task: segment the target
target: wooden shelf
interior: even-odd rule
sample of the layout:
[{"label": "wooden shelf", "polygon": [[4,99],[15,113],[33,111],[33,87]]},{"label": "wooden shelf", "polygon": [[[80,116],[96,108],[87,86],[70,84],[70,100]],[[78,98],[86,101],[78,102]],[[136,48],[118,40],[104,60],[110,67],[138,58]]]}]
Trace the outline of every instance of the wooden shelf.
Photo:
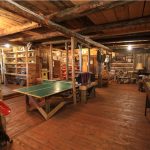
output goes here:
[{"label": "wooden shelf", "polygon": [[20,56],[18,57],[17,55],[17,58],[26,58],[26,56]]},{"label": "wooden shelf", "polygon": [[5,52],[5,54],[13,54],[17,52],[15,52]]},{"label": "wooden shelf", "polygon": [[14,75],[15,77],[16,73],[5,73],[5,75]]},{"label": "wooden shelf", "polygon": [[28,52],[35,52],[35,50],[28,50]]},{"label": "wooden shelf", "polygon": [[18,76],[28,76],[25,74],[15,74]]},{"label": "wooden shelf", "polygon": [[6,67],[9,68],[16,69],[16,67]]},{"label": "wooden shelf", "polygon": [[6,57],[6,59],[15,59],[17,57]]},{"label": "wooden shelf", "polygon": [[17,53],[26,53],[26,51],[17,51]]},{"label": "wooden shelf", "polygon": [[5,65],[16,65],[16,63],[5,63]]},{"label": "wooden shelf", "polygon": [[[7,49],[4,50],[5,57],[3,58],[5,59],[4,64],[6,70],[7,68],[7,73],[4,73],[4,75],[18,76],[23,77],[27,77],[28,74],[30,78],[30,74],[32,73],[33,75],[32,79],[27,78],[25,79],[29,79],[27,81],[27,83],[30,83],[34,81],[34,76],[36,76],[36,71],[33,71],[33,69],[36,70],[36,55],[35,50],[31,50],[29,51],[23,47],[22,46],[20,50],[20,47],[15,47],[15,51],[7,51]],[[16,61],[14,62],[8,62],[8,61],[12,60],[11,59]],[[27,74],[22,74],[21,75],[22,71],[24,71],[24,73],[29,73]],[[13,72],[15,73],[10,73],[12,69],[14,69]],[[31,51],[34,54],[32,55],[31,56]],[[12,66],[10,65],[14,65],[17,67]],[[34,62],[29,62],[29,61],[33,61]],[[31,69],[32,66],[32,71]],[[8,76],[7,78],[9,78]],[[9,65],[11,66],[8,66]]]},{"label": "wooden shelf", "polygon": [[25,67],[15,67],[21,69],[23,68],[27,68]]},{"label": "wooden shelf", "polygon": [[17,62],[17,64],[26,64],[26,62]]}]

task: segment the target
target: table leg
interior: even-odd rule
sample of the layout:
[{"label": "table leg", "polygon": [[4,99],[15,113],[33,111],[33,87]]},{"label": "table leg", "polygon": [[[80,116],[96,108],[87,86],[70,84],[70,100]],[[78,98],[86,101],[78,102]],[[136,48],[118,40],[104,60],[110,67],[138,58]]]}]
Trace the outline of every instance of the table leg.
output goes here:
[{"label": "table leg", "polygon": [[82,103],[86,103],[87,101],[87,91],[85,90],[81,90],[81,101]]},{"label": "table leg", "polygon": [[48,101],[49,100],[45,98],[45,109],[46,113],[49,113],[50,111],[50,105]]},{"label": "table leg", "polygon": [[93,88],[93,96],[96,97],[96,93],[95,86]]},{"label": "table leg", "polygon": [[26,103],[26,111],[29,111],[30,109],[29,96],[27,95],[25,95]]}]

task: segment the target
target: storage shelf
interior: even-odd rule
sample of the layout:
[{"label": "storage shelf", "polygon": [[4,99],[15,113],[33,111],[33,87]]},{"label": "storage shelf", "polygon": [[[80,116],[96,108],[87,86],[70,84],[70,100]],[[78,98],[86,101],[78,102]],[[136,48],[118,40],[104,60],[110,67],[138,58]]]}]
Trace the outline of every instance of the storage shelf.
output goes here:
[{"label": "storage shelf", "polygon": [[35,50],[28,50],[28,52],[35,52]]},{"label": "storage shelf", "polygon": [[17,52],[15,52],[5,52],[5,54],[13,54]]},{"label": "storage shelf", "polygon": [[5,75],[9,75],[16,76],[28,76],[26,74],[22,74],[10,73],[5,73]]},{"label": "storage shelf", "polygon": [[17,53],[25,53],[27,51],[17,51]]},{"label": "storage shelf", "polygon": [[18,67],[6,67],[12,69],[10,68],[15,69]]},{"label": "storage shelf", "polygon": [[[29,50],[29,51],[23,47],[19,48],[21,47],[13,47],[16,49],[10,50],[4,49],[4,53],[5,55],[4,59],[5,59],[4,63],[5,65],[6,73],[3,74],[6,75],[9,80],[9,76],[13,76],[16,77],[14,76],[18,77],[17,76],[26,78],[27,80],[27,83],[31,83],[30,84],[34,82],[34,80],[33,76],[31,77],[33,78],[27,78],[27,74],[20,74],[22,73],[26,73],[28,72],[29,77],[30,77],[31,72],[34,76],[36,76],[36,72],[33,72],[33,69],[37,70],[36,69],[36,55],[35,50]],[[15,61],[15,62],[13,61],[14,59]],[[30,69],[31,67],[32,69],[32,70]],[[13,73],[10,72],[13,71]],[[34,54],[31,54],[32,53]],[[22,72],[23,71],[25,72]]]},{"label": "storage shelf", "polygon": [[17,55],[17,58],[26,58],[26,56],[20,56],[18,57]]},{"label": "storage shelf", "polygon": [[25,67],[15,67],[21,69],[23,68],[27,68]]},{"label": "storage shelf", "polygon": [[5,75],[14,75],[15,77],[16,73],[5,73]]},{"label": "storage shelf", "polygon": [[25,74],[15,74],[18,76],[28,76]]},{"label": "storage shelf", "polygon": [[134,63],[124,62],[120,62],[116,63],[118,62],[114,62],[110,64],[132,64]]},{"label": "storage shelf", "polygon": [[5,65],[16,65],[16,63],[5,63]]},{"label": "storage shelf", "polygon": [[6,57],[6,59],[15,59],[17,57]]}]

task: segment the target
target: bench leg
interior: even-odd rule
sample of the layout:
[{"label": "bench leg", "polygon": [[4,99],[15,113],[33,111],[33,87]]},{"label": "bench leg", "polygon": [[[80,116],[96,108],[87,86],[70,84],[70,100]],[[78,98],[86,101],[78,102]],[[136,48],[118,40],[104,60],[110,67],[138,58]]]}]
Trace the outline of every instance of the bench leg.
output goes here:
[{"label": "bench leg", "polygon": [[83,103],[86,103],[87,101],[87,94],[86,90],[81,90],[81,96],[80,94],[81,98],[81,102]]},{"label": "bench leg", "polygon": [[146,99],[145,106],[145,117],[147,114],[147,109],[149,106],[148,95],[146,95]]}]

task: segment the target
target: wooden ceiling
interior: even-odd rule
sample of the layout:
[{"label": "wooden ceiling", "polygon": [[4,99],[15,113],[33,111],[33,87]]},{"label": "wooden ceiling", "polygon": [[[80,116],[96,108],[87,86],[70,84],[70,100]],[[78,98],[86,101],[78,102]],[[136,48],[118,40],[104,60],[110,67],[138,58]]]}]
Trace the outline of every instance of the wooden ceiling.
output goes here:
[{"label": "wooden ceiling", "polygon": [[[67,0],[63,1],[49,0],[23,0],[21,1],[15,0],[16,3],[24,7],[29,9],[37,14],[44,16],[54,22],[73,31],[92,39],[105,45],[113,49],[119,46],[120,49],[125,49],[128,44],[133,44],[137,49],[138,45],[137,40],[144,43],[146,39],[146,47],[145,44],[138,46],[141,48],[149,47],[150,43],[150,1],[117,1],[102,1],[80,0]],[[4,5],[7,1],[0,1],[0,44],[6,43],[25,44],[30,41],[36,44],[38,44],[49,41],[56,41],[60,40],[69,39],[69,36],[56,30],[56,28],[49,28],[35,20],[31,20],[31,18],[16,11],[15,9],[13,10],[7,6]],[[117,42],[120,41],[120,43]]]}]

